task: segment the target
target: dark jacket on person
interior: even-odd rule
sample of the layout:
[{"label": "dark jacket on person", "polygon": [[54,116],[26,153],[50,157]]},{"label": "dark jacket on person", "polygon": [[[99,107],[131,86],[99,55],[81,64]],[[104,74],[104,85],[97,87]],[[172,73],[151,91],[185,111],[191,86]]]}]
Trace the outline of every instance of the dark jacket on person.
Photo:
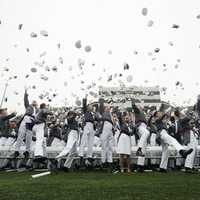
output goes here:
[{"label": "dark jacket on person", "polygon": [[110,112],[104,112],[102,116],[102,121],[105,122],[106,121],[111,123],[112,124],[113,124],[111,114]]},{"label": "dark jacket on person", "polygon": [[157,134],[158,130],[157,129],[156,123],[152,121],[153,117],[153,115],[151,115],[148,120],[147,124],[150,129],[150,133],[153,134],[151,133]]},{"label": "dark jacket on person", "polygon": [[87,100],[85,97],[83,100],[83,109],[82,107],[84,115],[84,119],[85,123],[90,122],[94,124],[95,120],[96,122],[95,115],[93,113],[88,111],[87,108]]},{"label": "dark jacket on person", "polygon": [[63,139],[67,144],[68,139],[68,136],[71,130],[79,131],[79,125],[76,119],[74,117],[72,118],[67,119],[67,124],[65,124],[63,134]]},{"label": "dark jacket on person", "polygon": [[182,118],[184,119],[179,119],[177,122],[177,129],[175,133],[175,137],[180,144],[188,144],[190,141],[190,131],[191,129],[189,123],[191,119],[192,118],[186,117]]},{"label": "dark jacket on person", "polygon": [[145,116],[144,112],[141,112],[139,108],[138,108],[133,100],[132,101],[132,108],[135,114],[135,122],[137,125],[141,123],[143,123],[147,124],[146,116]]},{"label": "dark jacket on person", "polygon": [[168,127],[168,131],[169,135],[175,138],[176,128],[175,123],[173,123]]},{"label": "dark jacket on person", "polygon": [[104,103],[104,99],[101,98],[99,101],[100,105],[99,107],[99,111],[101,115],[102,116],[100,120],[104,122],[107,121],[111,123],[112,125],[113,123],[111,113],[112,112],[105,111]]},{"label": "dark jacket on person", "polygon": [[57,125],[56,125],[51,128],[50,129],[49,133],[49,137],[54,137],[55,138],[62,139],[62,132],[61,128]]},{"label": "dark jacket on person", "polygon": [[125,123],[122,118],[122,114],[123,113],[119,112],[117,114],[119,122],[120,130],[120,135],[123,134],[125,134],[129,136],[134,136],[132,135],[136,134],[136,128],[132,125],[134,124],[129,123]]},{"label": "dark jacket on person", "polygon": [[69,130],[73,130],[78,131],[79,130],[79,126],[77,120],[74,118],[70,118],[66,121],[68,121],[68,125],[67,125]]},{"label": "dark jacket on person", "polygon": [[[25,115],[32,116],[33,116],[34,112],[34,108],[32,105],[30,105],[28,97],[28,93],[26,92],[25,91],[24,98],[24,104],[26,111],[25,110]],[[35,108],[36,109],[35,112],[37,114],[39,110],[38,108]]]},{"label": "dark jacket on person", "polygon": [[54,138],[57,138],[61,140],[62,138],[62,130],[58,125],[54,125],[54,126],[50,128],[48,140],[47,138],[47,146],[51,146],[52,142],[53,142]]},{"label": "dark jacket on person", "polygon": [[161,118],[160,118],[155,121],[155,125],[157,129],[157,133],[160,133],[164,128],[167,132],[168,130],[167,124],[163,121],[166,116],[166,114],[163,114]]},{"label": "dark jacket on person", "polygon": [[40,109],[38,113],[35,118],[35,123],[38,124],[42,123],[46,123],[47,117],[48,115],[52,115],[54,114],[47,109]]},{"label": "dark jacket on person", "polygon": [[[105,109],[104,104],[105,100],[102,98],[99,99],[99,104],[98,111],[96,117],[97,121],[96,130],[96,134],[94,134],[98,137],[100,137],[100,135],[101,135],[103,131],[104,123],[105,121],[109,122],[113,125],[112,117],[110,112],[105,112]],[[113,134],[115,133],[114,128],[113,126],[112,132],[113,130]]]},{"label": "dark jacket on person", "polygon": [[125,134],[129,136],[133,136],[134,134],[134,127],[129,124],[123,123],[122,123],[120,127],[120,134]]},{"label": "dark jacket on person", "polygon": [[9,120],[17,115],[14,113],[11,114],[6,116],[4,116],[0,117],[0,135],[6,137],[9,132]]}]

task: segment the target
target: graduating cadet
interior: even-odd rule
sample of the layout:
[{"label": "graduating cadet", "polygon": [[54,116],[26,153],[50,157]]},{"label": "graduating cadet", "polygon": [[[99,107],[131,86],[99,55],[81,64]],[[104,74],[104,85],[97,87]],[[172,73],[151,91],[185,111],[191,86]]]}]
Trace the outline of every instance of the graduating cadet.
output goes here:
[{"label": "graduating cadet", "polygon": [[[58,160],[58,161],[64,157],[67,156],[66,160],[64,164],[65,169],[67,169],[71,168],[71,167],[73,160],[74,155],[77,153],[77,145],[79,137],[79,127],[78,123],[76,119],[77,114],[75,112],[71,111],[70,110],[67,116],[68,135],[68,137],[67,142],[63,150],[56,156],[56,160]],[[57,162],[53,163],[56,164]]]},{"label": "graduating cadet", "polygon": [[101,159],[103,167],[107,166],[107,165],[109,166],[112,171],[113,169],[113,145],[114,147],[113,140],[114,142],[113,137],[114,131],[113,126],[113,122],[110,105],[105,106],[104,103],[104,99],[100,99],[99,101],[100,105],[100,113],[102,117],[102,132],[100,136],[102,148],[101,155]]},{"label": "graduating cadet", "polygon": [[52,122],[53,123],[49,125],[48,129],[49,133],[48,135],[49,137],[48,136],[47,146],[56,147],[62,145],[62,130],[59,123],[56,120]]},{"label": "graduating cadet", "polygon": [[95,132],[95,121],[96,119],[94,111],[94,107],[91,105],[87,105],[87,98],[86,98],[84,99],[83,100],[83,105],[84,121],[84,125],[83,134],[81,138],[81,142],[79,151],[79,155],[81,158],[81,162],[82,164],[84,154],[84,150],[86,146],[87,147],[87,151],[86,156],[88,161],[90,162],[94,159],[92,159],[93,151],[94,140]]},{"label": "graduating cadet", "polygon": [[32,128],[34,124],[35,117],[38,112],[39,111],[37,102],[33,100],[31,105],[29,102],[27,90],[28,89],[25,89],[24,100],[24,105],[26,110],[22,120],[19,127],[17,140],[15,148],[14,157],[18,157],[20,155],[19,152],[25,138],[25,141],[26,151],[22,154],[26,157],[24,158],[28,158],[30,154],[31,149],[32,137]]},{"label": "graduating cadet", "polygon": [[147,139],[148,139],[150,135],[150,131],[147,128],[147,122],[146,117],[144,113],[143,108],[141,107],[136,106],[135,101],[136,100],[132,99],[132,108],[134,112],[135,116],[135,121],[137,129],[137,133],[139,137],[138,145],[138,149],[136,153],[136,156],[138,156],[138,160],[137,162],[138,168],[138,172],[143,172],[144,168],[145,159],[145,155],[147,143]]},{"label": "graduating cadet", "polygon": [[46,160],[46,144],[45,135],[45,131],[47,116],[49,115],[53,115],[53,113],[48,110],[45,103],[41,103],[43,104],[40,104],[40,108],[38,113],[37,114],[35,118],[35,124],[32,129],[36,136],[36,141],[34,153],[35,158],[34,161],[38,162],[42,162]]},{"label": "graduating cadet", "polygon": [[[5,141],[4,146],[8,148],[8,151],[11,151],[13,146],[15,145],[17,134],[17,126],[16,121],[12,120],[11,122],[10,120],[8,132],[6,135],[7,140]],[[0,159],[0,168],[3,169],[7,167],[11,160],[7,158],[3,159]]]},{"label": "graduating cadet", "polygon": [[194,165],[195,156],[197,151],[198,139],[199,134],[198,131],[195,126],[198,126],[198,121],[195,117],[190,115],[191,116],[185,117],[182,119],[180,121],[182,129],[181,133],[182,135],[182,144],[188,147],[186,148],[189,149],[193,149],[192,153],[191,153],[186,157],[184,166],[185,168],[185,172],[188,173],[194,173],[193,167]]},{"label": "graduating cadet", "polygon": [[118,117],[116,113],[112,113],[114,114],[111,116],[113,116],[113,120],[114,132],[114,136],[113,140],[114,138],[113,146],[114,144],[113,149],[114,147],[113,152],[117,152],[118,142],[119,137],[120,133],[120,126]]},{"label": "graduating cadet", "polygon": [[[0,112],[0,147],[7,145],[11,145],[11,141],[14,139],[11,139],[8,137],[12,135],[8,133],[11,131],[9,131],[10,127],[10,119],[14,118],[16,115],[16,113],[15,112],[10,114],[11,115],[8,115],[7,110],[8,109],[2,109],[1,107]],[[6,160],[0,160],[0,167],[4,167],[5,163],[3,162]]]},{"label": "graduating cadet", "polygon": [[192,153],[193,149],[191,148],[187,150],[185,150],[183,146],[174,138],[168,134],[167,119],[169,118],[168,114],[161,111],[157,111],[159,112],[155,112],[154,116],[155,118],[155,125],[157,129],[158,136],[161,142],[162,148],[162,156],[160,166],[160,171],[162,172],[166,172],[167,168],[168,160],[168,147],[169,145],[174,147],[180,155],[184,158],[188,157],[186,156]]},{"label": "graduating cadet", "polygon": [[131,137],[133,134],[133,124],[131,123],[131,119],[129,113],[124,113],[123,116],[119,116],[120,126],[120,134],[118,140],[118,145],[117,152],[120,156],[120,167],[122,174],[126,168],[129,173],[131,172],[130,158],[131,152]]},{"label": "graduating cadet", "polygon": [[195,125],[196,119],[194,119],[194,113],[188,113],[188,116],[186,116],[178,110],[177,109],[174,113],[174,125],[173,125],[168,129],[169,133],[170,131],[173,132],[174,138],[181,144],[187,146],[187,150],[188,149],[192,148],[193,149],[192,153],[187,156],[185,160],[185,165],[184,163],[184,159],[182,158],[176,158],[176,168],[178,165],[178,169],[179,168],[184,164],[186,171],[186,172],[191,173],[193,172],[193,168],[194,160],[196,152],[196,147],[198,144],[198,139],[197,141],[198,136],[198,132],[195,128]]},{"label": "graduating cadet", "polygon": [[[154,147],[157,146],[158,146],[158,144],[156,140],[157,136],[157,129],[155,125],[155,121],[154,120],[153,115],[155,111],[152,110],[149,114],[150,114],[150,116],[148,120],[148,127],[150,131],[150,146]],[[151,166],[154,170],[155,169],[158,167],[159,163],[160,163],[158,159],[154,158],[152,158],[151,161]],[[151,155],[154,156],[156,155],[156,152],[151,152]]]},{"label": "graduating cadet", "polygon": [[1,107],[0,112],[0,145],[4,145],[6,143],[8,132],[9,134],[9,120],[15,117],[16,115],[16,113],[14,112],[8,115],[7,109],[2,109]]}]

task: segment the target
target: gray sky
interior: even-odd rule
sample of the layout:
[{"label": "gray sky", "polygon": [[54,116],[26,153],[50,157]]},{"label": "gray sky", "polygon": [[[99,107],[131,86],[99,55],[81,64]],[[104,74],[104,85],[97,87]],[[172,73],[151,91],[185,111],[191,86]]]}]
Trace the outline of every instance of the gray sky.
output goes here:
[{"label": "gray sky", "polygon": [[[0,96],[7,77],[18,75],[17,79],[10,81],[7,95],[9,101],[3,105],[8,106],[11,110],[15,109],[20,110],[22,107],[23,98],[22,94],[25,85],[30,86],[36,85],[36,89],[30,89],[30,99],[38,99],[38,95],[44,91],[48,91],[52,88],[51,95],[55,90],[58,94],[51,104],[56,106],[63,105],[65,97],[69,103],[74,103],[76,97],[73,97],[72,93],[76,94],[80,99],[86,93],[79,88],[86,87],[94,82],[98,85],[118,86],[121,79],[127,86],[132,85],[139,85],[167,87],[167,91],[166,95],[162,95],[163,100],[169,100],[178,104],[193,104],[200,89],[199,82],[200,30],[200,19],[196,19],[200,12],[200,1],[196,0],[187,1],[181,0],[86,0],[0,0],[0,18],[1,22],[0,29]],[[44,59],[45,63],[42,67],[37,67],[38,71],[35,73],[30,73],[30,68],[34,67],[34,62],[42,62]],[[107,83],[108,76],[116,73],[123,73],[123,78],[116,78]],[[48,72],[44,70],[46,66],[52,67],[57,66],[59,72]],[[78,59],[85,60],[82,75],[77,63]],[[78,50],[75,46],[75,41],[81,40],[82,48]],[[130,70],[124,71],[123,66],[124,61],[130,64]],[[84,51],[85,45],[90,45],[93,49],[89,53]],[[40,36],[40,30],[46,30],[48,33],[48,37]],[[130,73],[133,77],[133,81],[129,83],[125,80]],[[147,16],[143,16],[141,12],[142,8],[147,8],[148,12]],[[40,78],[41,74],[49,77],[49,81],[45,81]],[[174,86],[178,80],[182,83],[184,88]],[[31,32],[37,33],[38,37],[34,38],[30,37]],[[153,20],[154,23],[152,27],[147,26],[149,20]],[[171,28],[173,24],[177,24],[181,27],[177,29]],[[160,53],[154,53],[154,48],[160,48]],[[59,64],[59,57],[63,57],[64,63]],[[18,24],[23,24],[22,29],[18,30]],[[43,52],[47,52],[45,56],[39,57]],[[10,72],[5,72],[5,67],[9,68]],[[60,49],[56,48],[59,42],[61,45]],[[29,78],[25,79],[26,74],[30,74]],[[82,79],[86,84],[80,84]],[[173,47],[168,43],[173,42]],[[25,48],[30,48],[28,53]],[[108,54],[110,49],[113,54]],[[174,68],[177,63],[179,68]],[[137,51],[137,56],[133,53]],[[68,85],[64,86],[65,81]],[[91,90],[95,91],[96,87]],[[91,65],[95,62],[95,66]],[[167,71],[163,71],[165,67]],[[98,80],[100,76],[102,79]]]}]

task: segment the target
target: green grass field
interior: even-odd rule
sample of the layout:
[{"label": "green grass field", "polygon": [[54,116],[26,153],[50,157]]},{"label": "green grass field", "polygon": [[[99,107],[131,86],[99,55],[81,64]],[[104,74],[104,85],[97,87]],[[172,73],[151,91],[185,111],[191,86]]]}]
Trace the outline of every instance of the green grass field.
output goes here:
[{"label": "green grass field", "polygon": [[198,174],[192,175],[179,172],[173,172],[166,174],[153,173],[135,174],[130,175],[126,174],[120,174],[114,175],[106,173],[94,172],[82,173],[84,172],[68,173],[61,172],[56,175],[51,175],[34,179],[30,178],[33,172],[20,173],[14,172],[7,173],[2,171],[0,174],[0,200],[80,200],[78,199],[85,200],[130,200],[134,199],[141,200],[164,200],[168,199],[173,200],[196,200],[200,199],[200,175]]}]

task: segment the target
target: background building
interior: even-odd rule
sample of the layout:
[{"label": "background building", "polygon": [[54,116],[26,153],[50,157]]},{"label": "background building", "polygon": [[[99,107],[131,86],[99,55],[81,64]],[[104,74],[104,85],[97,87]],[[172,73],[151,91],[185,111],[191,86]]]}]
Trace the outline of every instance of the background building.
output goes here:
[{"label": "background building", "polygon": [[159,87],[139,87],[135,86],[127,87],[120,88],[122,87],[105,87],[101,86],[99,89],[99,95],[102,97],[107,101],[112,101],[112,103],[114,106],[118,106],[122,108],[126,108],[131,106],[131,98],[133,98],[136,100],[136,104],[141,104],[141,102],[144,106],[145,107],[159,107],[161,103],[161,100]]}]

